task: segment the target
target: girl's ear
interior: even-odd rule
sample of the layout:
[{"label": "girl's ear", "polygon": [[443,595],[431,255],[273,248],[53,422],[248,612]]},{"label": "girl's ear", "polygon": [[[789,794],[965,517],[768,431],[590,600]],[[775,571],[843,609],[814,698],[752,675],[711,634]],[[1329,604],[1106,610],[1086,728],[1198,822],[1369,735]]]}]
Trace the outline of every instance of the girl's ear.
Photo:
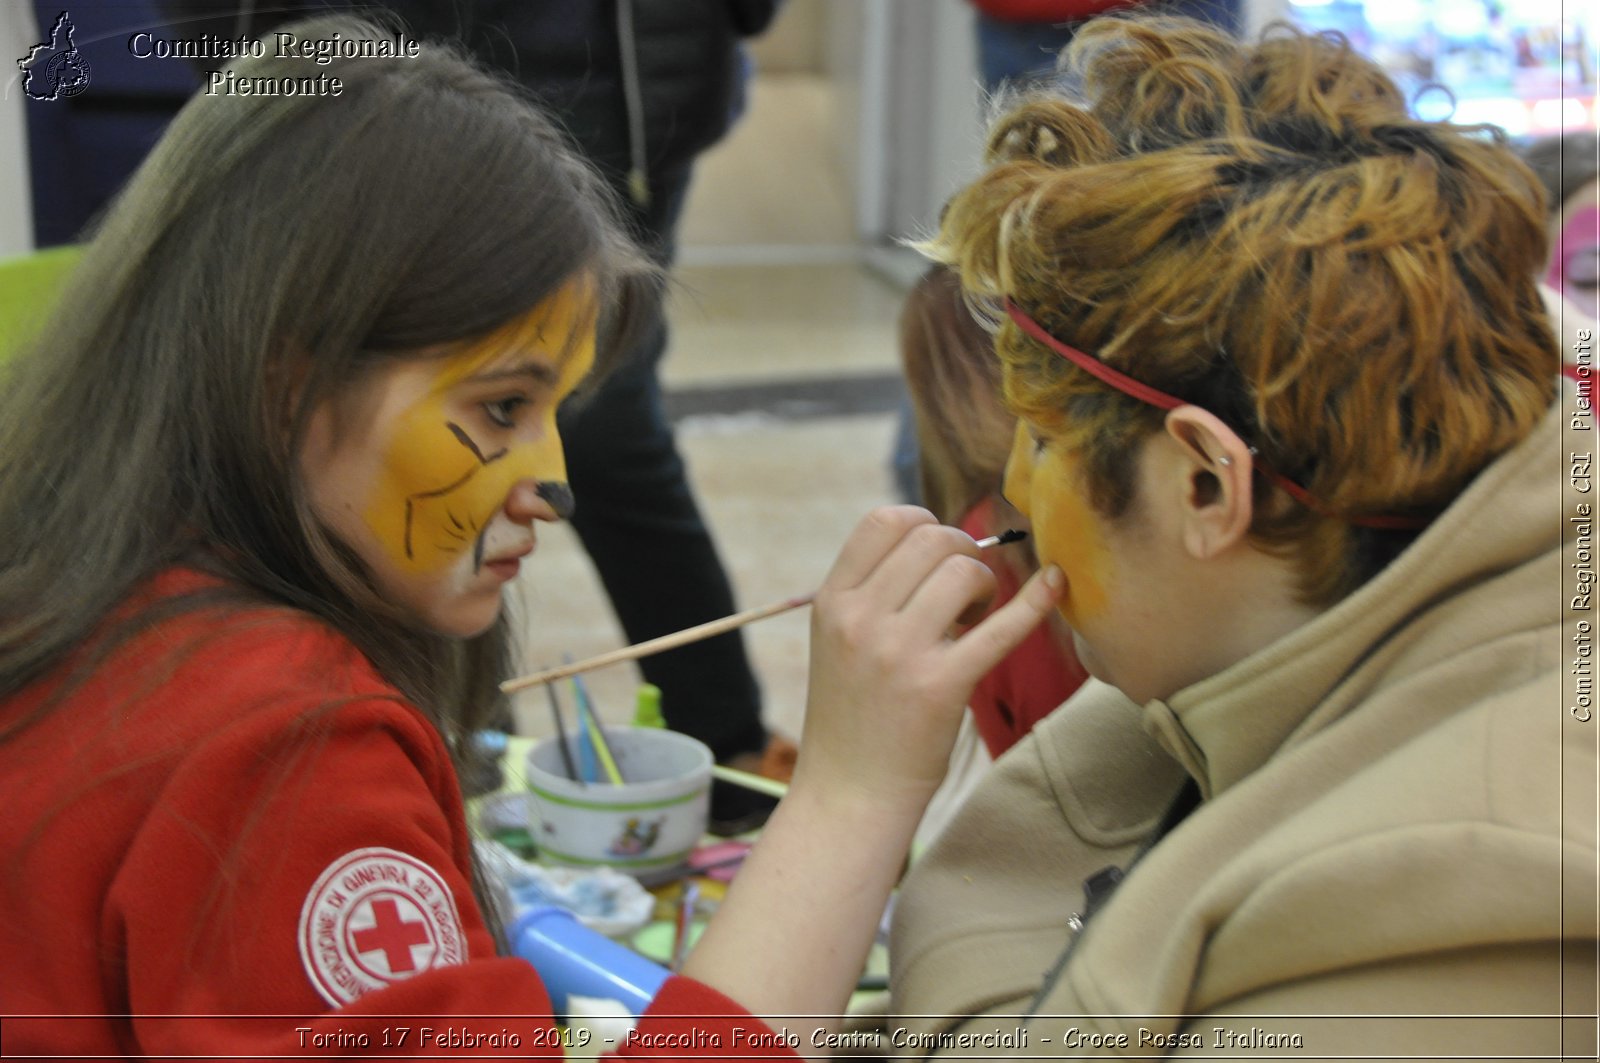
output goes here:
[{"label": "girl's ear", "polygon": [[1230,427],[1205,409],[1186,405],[1170,411],[1165,418],[1165,431],[1177,445],[1183,487],[1181,505],[1182,535],[1186,550],[1198,560],[1217,556],[1246,539],[1253,517],[1253,469],[1251,449]]},{"label": "girl's ear", "polygon": [[309,360],[303,356],[290,354],[273,359],[265,367],[262,396],[266,404],[265,425],[271,434],[274,449],[286,449],[291,443],[295,418],[303,397],[310,369]]}]

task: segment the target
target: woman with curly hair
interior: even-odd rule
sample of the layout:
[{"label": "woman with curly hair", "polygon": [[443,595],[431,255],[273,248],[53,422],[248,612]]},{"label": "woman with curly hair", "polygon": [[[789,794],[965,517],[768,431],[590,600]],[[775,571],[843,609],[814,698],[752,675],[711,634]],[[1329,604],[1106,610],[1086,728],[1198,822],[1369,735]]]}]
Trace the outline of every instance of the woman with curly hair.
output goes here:
[{"label": "woman with curly hair", "polygon": [[915,1018],[904,1039],[913,1049],[995,1029],[994,1014],[1033,1016],[1022,1050],[1055,1054],[1299,1048],[1322,1056],[1558,1052],[1560,1031],[1559,1014],[1563,987],[1594,986],[1594,727],[1564,711],[1563,574],[1593,554],[1587,502],[1561,497],[1568,477],[1561,437],[1575,402],[1534,280],[1547,254],[1541,191],[1494,131],[1413,120],[1392,81],[1340,39],[1280,30],[1245,46],[1195,22],[1105,19],[1083,28],[1065,56],[1083,98],[1037,94],[1021,101],[991,131],[988,171],[950,203],[929,252],[958,271],[969,302],[992,323],[1007,403],[1019,419],[1004,494],[1031,521],[1038,560],[1066,570],[1061,611],[1092,681],[1001,761],[906,883],[897,911],[892,1011]]}]

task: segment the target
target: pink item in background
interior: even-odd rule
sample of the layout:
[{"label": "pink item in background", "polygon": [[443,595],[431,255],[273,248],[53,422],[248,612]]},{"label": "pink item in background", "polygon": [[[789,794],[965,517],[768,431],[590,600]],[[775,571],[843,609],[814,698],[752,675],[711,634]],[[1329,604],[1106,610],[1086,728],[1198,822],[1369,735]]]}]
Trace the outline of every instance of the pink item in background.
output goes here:
[{"label": "pink item in background", "polygon": [[1600,316],[1597,295],[1600,291],[1600,207],[1590,205],[1575,211],[1568,219],[1558,236],[1550,267],[1545,279],[1548,284],[1592,317]]},{"label": "pink item in background", "polygon": [[703,875],[707,878],[725,883],[731,881],[751,848],[751,843],[731,840],[700,847],[693,851],[688,860],[688,867],[691,873]]}]

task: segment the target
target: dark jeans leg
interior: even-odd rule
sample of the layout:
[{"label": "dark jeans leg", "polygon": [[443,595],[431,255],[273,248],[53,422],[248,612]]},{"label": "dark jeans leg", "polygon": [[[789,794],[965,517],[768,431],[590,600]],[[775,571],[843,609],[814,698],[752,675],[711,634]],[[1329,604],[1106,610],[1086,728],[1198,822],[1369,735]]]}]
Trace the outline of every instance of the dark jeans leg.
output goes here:
[{"label": "dark jeans leg", "polygon": [[1237,35],[1242,30],[1241,8],[1243,0],[1164,0],[1158,6],[1162,13],[1191,17],[1207,22],[1229,33]]},{"label": "dark jeans leg", "polygon": [[[697,505],[663,407],[657,367],[668,343],[665,322],[660,320],[622,365],[586,402],[563,412],[560,425],[576,507],[572,522],[605,587],[630,643],[642,641],[735,612],[730,582]],[[670,727],[706,742],[719,760],[763,748],[767,736],[760,717],[760,693],[740,634],[735,632],[641,660],[644,678],[662,689],[662,711]],[[660,180],[651,208],[635,219],[663,264],[671,261],[674,226],[690,174]]]}]

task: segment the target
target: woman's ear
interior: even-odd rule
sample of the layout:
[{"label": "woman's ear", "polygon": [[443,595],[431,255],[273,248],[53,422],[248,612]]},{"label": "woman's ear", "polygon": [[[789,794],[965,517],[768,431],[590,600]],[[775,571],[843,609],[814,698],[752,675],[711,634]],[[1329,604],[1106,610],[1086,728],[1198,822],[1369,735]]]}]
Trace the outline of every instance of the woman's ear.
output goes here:
[{"label": "woman's ear", "polygon": [[1201,408],[1187,405],[1171,410],[1164,419],[1167,435],[1176,443],[1184,482],[1184,497],[1182,501],[1182,532],[1184,545],[1191,556],[1202,559],[1217,556],[1245,539],[1253,519],[1253,469],[1251,449],[1234,431],[1214,415]]}]

